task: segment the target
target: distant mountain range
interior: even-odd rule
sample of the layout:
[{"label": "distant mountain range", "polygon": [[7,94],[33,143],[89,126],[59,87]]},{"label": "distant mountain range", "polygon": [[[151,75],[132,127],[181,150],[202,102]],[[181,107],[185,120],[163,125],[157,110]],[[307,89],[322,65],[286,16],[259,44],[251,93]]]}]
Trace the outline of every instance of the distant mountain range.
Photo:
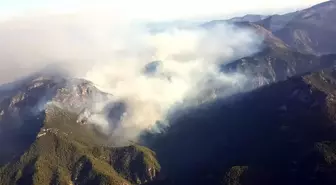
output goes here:
[{"label": "distant mountain range", "polygon": [[319,4],[307,9],[282,15],[272,15],[267,17],[260,15],[248,15],[244,17],[233,18],[227,21],[241,22],[245,21],[254,23],[260,25],[269,30],[277,37],[283,41],[290,46],[293,47],[302,52],[312,53],[320,55],[321,54],[328,54],[336,52],[336,47],[335,42],[331,39],[335,37],[336,30],[336,26],[334,25],[336,17],[336,1],[328,1],[323,3]]},{"label": "distant mountain range", "polygon": [[[109,115],[117,110],[105,107],[103,112],[98,113],[88,108],[94,102],[105,101],[114,95],[100,91],[93,83],[86,80],[69,78],[57,74],[37,73],[14,83],[0,86],[0,184],[36,185],[52,184],[73,185],[110,184],[119,185],[138,184],[159,185],[163,184],[242,185],[319,185],[336,185],[336,43],[334,39],[336,35],[336,1],[328,1],[307,9],[283,15],[248,15],[227,20],[216,20],[200,24],[181,24],[185,27],[201,26],[206,29],[223,23],[231,23],[238,27],[249,28],[264,38],[262,50],[253,55],[235,60],[228,64],[220,66],[223,73],[229,73],[237,71],[246,75],[252,80],[253,91],[239,93],[226,98],[203,104],[198,107],[176,114],[169,127],[163,129],[162,133],[144,132],[139,143],[128,141],[126,146],[120,147],[112,144],[106,145],[106,140],[114,141],[113,135],[102,133],[95,125],[87,124],[92,113]],[[156,25],[154,32],[164,29],[166,25]]]},{"label": "distant mountain range", "polygon": [[268,17],[267,15],[259,15],[253,14],[249,14],[241,17],[235,17],[228,20],[228,21],[233,22],[257,22],[262,20]]}]

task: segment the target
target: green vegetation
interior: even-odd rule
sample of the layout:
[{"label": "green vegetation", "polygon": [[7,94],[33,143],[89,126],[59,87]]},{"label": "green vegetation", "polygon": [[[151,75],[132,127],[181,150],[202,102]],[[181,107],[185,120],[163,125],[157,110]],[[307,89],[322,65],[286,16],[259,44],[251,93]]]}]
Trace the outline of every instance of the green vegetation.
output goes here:
[{"label": "green vegetation", "polygon": [[1,184],[32,184],[36,185],[55,184],[129,184],[138,184],[152,180],[161,168],[155,158],[155,154],[150,150],[141,146],[131,146],[114,148],[103,145],[104,137],[100,135],[87,125],[81,125],[76,123],[76,116],[72,114],[64,112],[55,107],[47,108],[47,112],[44,125],[41,129],[39,136],[26,152],[16,161],[11,162],[0,168],[0,180]]},{"label": "green vegetation", "polygon": [[[135,145],[126,147],[116,148],[112,150],[111,161],[114,168],[124,177],[131,180],[131,181],[139,183],[146,182],[149,180],[153,180],[156,175],[160,169],[160,164],[155,160],[155,155],[152,151],[147,148],[140,146],[133,146]],[[146,168],[146,171],[142,170]]]}]

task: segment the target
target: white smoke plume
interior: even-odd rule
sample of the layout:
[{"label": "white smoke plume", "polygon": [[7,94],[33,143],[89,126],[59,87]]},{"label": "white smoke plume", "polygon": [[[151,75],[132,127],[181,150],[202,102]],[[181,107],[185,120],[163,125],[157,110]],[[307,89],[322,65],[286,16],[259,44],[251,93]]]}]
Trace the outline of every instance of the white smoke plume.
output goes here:
[{"label": "white smoke plume", "polygon": [[98,88],[113,95],[112,101],[97,104],[95,108],[104,107],[108,104],[114,105],[114,102],[122,102],[125,107],[118,124],[112,124],[102,115],[91,115],[91,120],[106,129],[113,130],[113,134],[129,139],[135,139],[142,130],[149,128],[159,120],[164,120],[168,112],[177,107],[195,106],[205,101],[231,94],[245,84],[246,78],[243,74],[225,74],[220,71],[219,65],[252,54],[258,50],[262,40],[251,30],[243,29],[230,25],[223,25],[210,28],[177,29],[172,28],[158,33],[150,33],[143,24],[134,24],[129,20],[115,18],[116,16],[81,13],[70,15],[46,16],[12,20],[0,24],[0,58],[2,62],[0,73],[0,82],[8,82],[41,69],[50,64],[56,64],[62,67],[73,77],[84,78],[96,84]]}]

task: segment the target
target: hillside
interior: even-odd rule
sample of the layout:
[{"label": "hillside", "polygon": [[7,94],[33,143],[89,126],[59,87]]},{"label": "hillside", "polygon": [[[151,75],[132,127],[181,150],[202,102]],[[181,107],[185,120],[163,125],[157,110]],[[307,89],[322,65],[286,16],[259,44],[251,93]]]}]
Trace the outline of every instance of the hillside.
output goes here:
[{"label": "hillside", "polygon": [[[288,45],[278,37],[276,36],[270,31],[255,23],[247,22],[235,23],[235,26],[251,30],[263,37],[263,43],[259,53],[236,60],[222,66],[222,71],[227,72],[239,72],[256,79],[256,83],[261,83],[261,84],[274,82],[284,80],[292,76],[303,74],[307,72],[316,71],[333,66],[336,61],[336,55],[333,54],[321,56],[317,56],[313,54],[303,53]],[[220,23],[214,24],[206,24],[206,26],[213,26]]]},{"label": "hillside", "polygon": [[273,32],[275,32],[281,29],[289,23],[299,12],[300,11],[295,11],[297,12],[292,12],[281,15],[277,14],[276,15],[272,15],[262,20],[255,22],[255,23],[260,25],[269,30]]},{"label": "hillside", "polygon": [[297,49],[302,52],[305,52],[319,54],[326,54],[335,53],[336,46],[331,38],[335,38],[336,28],[334,24],[336,15],[336,1],[328,1],[323,3],[319,4],[307,9],[292,13],[283,15],[277,15],[261,21],[260,20],[259,24],[272,31],[274,35],[284,41],[288,45]]},{"label": "hillside", "polygon": [[278,38],[292,48],[304,53],[311,53],[319,55],[336,53],[336,45],[332,38],[335,38],[336,28],[334,24],[336,15],[336,1],[331,0],[316,5],[312,7],[294,12],[287,13],[282,15],[277,14],[268,16],[252,15],[248,14],[245,16],[237,17],[227,20],[215,20],[202,24],[207,26],[212,25],[231,22],[236,23],[249,22],[260,26],[272,32],[274,36]]},{"label": "hillside", "polygon": [[327,55],[319,57],[309,54],[305,54],[292,50],[287,47],[279,47],[275,48],[269,47],[254,55],[237,60],[230,63],[222,67],[223,71],[228,72],[240,72],[249,76],[254,77],[258,77],[262,79],[266,82],[274,82],[284,80],[292,76],[303,74],[307,72],[313,71],[326,68],[331,67],[335,64],[336,60],[336,55]]},{"label": "hillside", "polygon": [[[133,144],[123,147],[115,147],[108,143],[108,135],[104,135],[96,126],[89,124],[81,124],[78,120],[78,111],[86,105],[90,103],[93,97],[97,98],[97,93],[103,97],[108,95],[97,90],[88,82],[81,80],[70,81],[66,81],[67,86],[64,86],[65,79],[57,80],[55,78],[39,77],[30,83],[24,82],[26,86],[20,85],[18,89],[16,88],[7,91],[8,98],[2,101],[1,107],[2,115],[2,119],[0,123],[1,132],[1,162],[4,166],[0,168],[0,180],[1,184],[111,184],[140,184],[153,180],[160,171],[160,167],[155,157],[155,153],[144,147]],[[45,108],[36,113],[32,114],[31,110],[37,106],[41,100],[41,96],[50,93],[50,101],[56,103],[48,103]],[[14,114],[19,116],[20,120],[16,120],[11,116]],[[67,105],[60,108],[61,103]],[[46,99],[42,99],[45,104]],[[86,101],[81,101],[84,97]]]},{"label": "hillside", "polygon": [[335,97],[335,69],[328,69],[320,72],[310,73],[304,76],[293,77],[284,81],[269,85],[251,92],[235,95],[230,98],[208,104],[182,115],[178,118],[174,118],[175,122],[164,134],[146,137],[152,142],[152,148],[157,154],[162,166],[162,170],[171,177],[166,183],[173,181],[183,184],[187,183],[196,184],[227,184],[231,185],[270,184],[336,184],[334,176],[336,154]]},{"label": "hillside", "polygon": [[[257,23],[245,22],[237,22],[233,24],[237,27],[251,30],[263,38],[263,42],[259,52],[250,56],[242,58],[221,66],[222,71],[227,73],[236,72],[242,73],[254,79],[257,86],[273,82],[284,80],[289,77],[302,74],[307,72],[320,70],[334,65],[336,61],[336,55],[332,55],[332,54],[319,57],[313,54],[300,52],[294,47],[287,44],[274,34]],[[203,25],[206,28],[210,28],[219,24],[226,24],[226,21],[217,21],[213,22],[209,22]]]}]

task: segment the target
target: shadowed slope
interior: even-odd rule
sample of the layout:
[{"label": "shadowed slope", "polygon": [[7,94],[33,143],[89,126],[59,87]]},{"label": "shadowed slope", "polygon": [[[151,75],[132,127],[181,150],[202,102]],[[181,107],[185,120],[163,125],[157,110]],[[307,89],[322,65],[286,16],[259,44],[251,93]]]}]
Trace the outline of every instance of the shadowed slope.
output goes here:
[{"label": "shadowed slope", "polygon": [[224,100],[203,106],[174,119],[174,123],[164,134],[153,136],[152,148],[156,151],[163,170],[170,177],[179,183],[204,184],[306,184],[334,184],[335,154],[336,128],[334,122],[335,109],[334,90],[334,83],[333,70],[314,73],[301,77],[296,77],[264,87],[249,93],[240,94]]}]

